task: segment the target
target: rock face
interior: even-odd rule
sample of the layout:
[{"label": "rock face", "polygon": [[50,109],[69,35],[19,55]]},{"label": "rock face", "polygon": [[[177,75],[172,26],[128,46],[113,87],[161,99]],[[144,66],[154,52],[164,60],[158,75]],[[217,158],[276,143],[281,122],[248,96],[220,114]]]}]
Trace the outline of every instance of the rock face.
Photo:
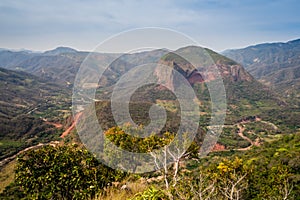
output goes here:
[{"label": "rock face", "polygon": [[161,62],[160,65],[157,66],[154,72],[154,75],[158,78],[158,82],[163,83],[165,86],[166,87],[172,90],[174,89],[174,76],[172,70],[167,66],[173,66],[171,65],[175,62]]},{"label": "rock face", "polygon": [[201,73],[195,70],[194,70],[187,78],[190,84],[193,85],[196,83],[200,83],[204,82],[204,78],[203,80]]},{"label": "rock face", "polygon": [[181,82],[181,78],[178,76],[182,75],[192,86],[196,83],[200,83],[205,81],[204,80],[200,73],[197,69],[195,69],[190,65],[186,64],[181,66],[175,62],[173,61],[160,61],[160,62],[155,71],[154,74],[158,79],[158,81],[164,83],[167,88],[174,89],[175,87],[179,87],[179,86]]},{"label": "rock face", "polygon": [[[216,79],[217,76],[220,76],[224,79],[234,82],[245,81],[250,82],[254,80],[252,76],[244,70],[242,66],[232,61],[227,58],[216,53],[210,50],[208,51],[210,54],[203,56],[209,58],[202,58],[202,54],[203,48],[199,47],[185,47],[187,48],[180,49],[178,54],[174,53],[170,53],[166,55],[161,59],[157,68],[154,74],[158,79],[159,81],[164,83],[168,87],[174,89],[180,83],[178,74],[173,71],[177,71],[192,85],[199,83],[212,81]],[[184,53],[188,51],[187,55],[195,58],[192,59],[197,61],[194,66],[186,60],[179,56],[179,55]],[[218,72],[214,71],[214,69],[218,69]]]},{"label": "rock face", "polygon": [[231,66],[230,67],[230,74],[228,75],[231,75],[231,79],[234,81],[243,81],[241,80],[250,81],[254,79],[250,76],[249,75],[240,65],[233,65]]}]

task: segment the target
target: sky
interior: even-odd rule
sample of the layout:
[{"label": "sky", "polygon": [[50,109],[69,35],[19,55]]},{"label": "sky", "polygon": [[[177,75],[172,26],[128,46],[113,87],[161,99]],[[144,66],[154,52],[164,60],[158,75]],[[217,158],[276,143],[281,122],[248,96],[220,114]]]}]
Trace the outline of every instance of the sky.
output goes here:
[{"label": "sky", "polygon": [[111,36],[131,29],[147,27],[158,27],[171,29],[187,35],[197,41],[199,45],[218,51],[235,48],[240,48],[260,43],[271,42],[283,42],[300,38],[300,0],[177,0],[121,0],[117,1],[111,0],[0,0],[0,48],[36,50],[40,51],[52,49],[61,46],[66,46],[81,50],[91,51],[100,43]]}]

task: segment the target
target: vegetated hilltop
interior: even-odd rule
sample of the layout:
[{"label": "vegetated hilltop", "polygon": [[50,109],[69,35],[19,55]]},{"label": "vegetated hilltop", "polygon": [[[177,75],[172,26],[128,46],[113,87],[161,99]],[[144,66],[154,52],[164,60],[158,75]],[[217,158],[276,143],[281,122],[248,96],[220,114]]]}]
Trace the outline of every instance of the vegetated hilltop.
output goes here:
[{"label": "vegetated hilltop", "polygon": [[[255,135],[259,137],[264,138],[261,133],[267,134],[270,133],[270,129],[265,126],[268,130],[264,129],[264,127],[260,125],[261,122],[256,123],[254,119],[258,117],[264,120],[275,124],[281,128],[271,131],[274,133],[279,133],[281,129],[287,126],[294,130],[299,128],[299,117],[300,112],[294,106],[289,104],[271,89],[259,82],[248,73],[241,65],[236,62],[209,49],[204,49],[207,53],[203,53],[203,49],[197,47],[185,47],[174,52],[180,54],[185,54],[195,58],[194,60],[198,60],[200,62],[193,65],[201,73],[206,69],[210,69],[209,66],[212,60],[217,67],[220,73],[224,83],[226,93],[227,107],[226,125],[228,125],[224,131],[224,133],[228,131],[231,132],[231,136],[235,137],[237,130],[237,124],[244,120],[246,121],[250,119],[254,124],[253,126],[257,128],[256,133],[252,132],[252,136]],[[187,62],[171,54],[162,57],[164,61],[169,63],[175,67],[179,68],[186,74],[191,71],[191,66],[186,64]],[[205,86],[205,81],[203,84],[199,78],[200,82],[193,85],[194,88],[198,97],[202,102],[202,106],[206,104],[204,103],[210,101],[209,92]],[[208,81],[213,81],[213,76],[208,73],[207,77]],[[200,108],[209,113],[209,107]],[[207,54],[211,57],[206,56],[202,56]],[[244,127],[249,125],[243,124]]]},{"label": "vegetated hilltop", "polygon": [[252,75],[263,83],[273,88],[278,92],[288,98],[288,99],[295,100],[299,103],[300,87],[300,39],[282,43],[268,43],[255,45],[240,49],[227,50],[223,52],[224,55],[242,64],[246,69]]}]

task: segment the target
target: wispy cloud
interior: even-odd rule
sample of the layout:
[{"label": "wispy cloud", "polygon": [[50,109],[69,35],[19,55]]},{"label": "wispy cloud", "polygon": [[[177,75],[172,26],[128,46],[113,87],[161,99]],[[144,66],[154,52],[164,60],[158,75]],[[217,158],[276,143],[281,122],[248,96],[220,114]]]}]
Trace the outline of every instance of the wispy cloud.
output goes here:
[{"label": "wispy cloud", "polygon": [[264,41],[285,40],[300,37],[300,15],[298,10],[300,2],[296,0],[277,1],[269,0],[264,1],[258,0],[246,0],[242,1],[234,0],[190,0],[186,1],[172,0],[155,1],[139,0],[118,1],[104,0],[53,0],[49,1],[29,0],[17,0],[13,1],[3,0],[0,3],[0,43],[2,47],[16,48],[47,49],[60,45],[66,45],[81,49],[91,49],[100,42],[111,35],[132,28],[152,26],[170,28],[183,32],[198,40],[202,44],[216,50],[243,46]]}]

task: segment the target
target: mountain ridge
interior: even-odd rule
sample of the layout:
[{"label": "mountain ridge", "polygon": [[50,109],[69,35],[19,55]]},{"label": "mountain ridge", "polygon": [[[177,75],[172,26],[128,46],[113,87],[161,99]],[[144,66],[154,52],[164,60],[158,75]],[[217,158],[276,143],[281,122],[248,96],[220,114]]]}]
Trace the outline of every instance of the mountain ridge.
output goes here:
[{"label": "mountain ridge", "polygon": [[228,57],[244,65],[246,70],[261,82],[271,87],[276,91],[292,101],[300,102],[300,39],[296,39],[285,43],[265,43],[247,47],[242,49],[230,50],[224,51],[223,54]]}]

